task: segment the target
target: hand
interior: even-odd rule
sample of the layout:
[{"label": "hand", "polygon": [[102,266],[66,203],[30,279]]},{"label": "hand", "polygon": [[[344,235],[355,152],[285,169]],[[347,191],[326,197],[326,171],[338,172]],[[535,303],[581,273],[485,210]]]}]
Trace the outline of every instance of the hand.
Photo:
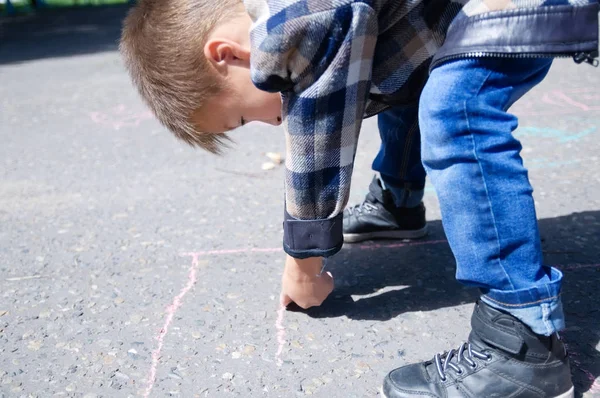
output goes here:
[{"label": "hand", "polygon": [[329,272],[321,274],[323,263],[322,258],[318,257],[305,259],[296,259],[288,255],[286,259],[285,267],[282,279],[282,289],[280,298],[282,306],[286,306],[293,302],[302,308],[307,309],[314,306],[319,306],[333,290],[334,286],[332,275]]}]

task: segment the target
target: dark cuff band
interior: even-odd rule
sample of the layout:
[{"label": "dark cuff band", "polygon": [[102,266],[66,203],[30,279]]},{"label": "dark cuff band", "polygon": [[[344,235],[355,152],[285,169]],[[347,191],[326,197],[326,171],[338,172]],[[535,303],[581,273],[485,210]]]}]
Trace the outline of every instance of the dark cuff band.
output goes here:
[{"label": "dark cuff band", "polygon": [[299,220],[292,217],[286,211],[284,221],[284,231],[283,248],[286,253],[295,258],[302,259],[312,257],[328,257],[337,253],[341,248],[343,244],[342,222],[343,218],[342,213],[331,219],[313,220]]}]

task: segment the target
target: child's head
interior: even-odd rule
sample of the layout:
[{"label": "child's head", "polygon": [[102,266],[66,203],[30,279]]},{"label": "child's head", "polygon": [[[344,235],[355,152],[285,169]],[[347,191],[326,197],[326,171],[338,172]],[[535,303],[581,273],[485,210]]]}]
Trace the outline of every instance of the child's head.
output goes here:
[{"label": "child's head", "polygon": [[260,121],[277,125],[281,122],[281,103],[279,94],[262,92],[253,85],[250,78],[250,47],[249,32],[251,21],[240,0],[140,0],[125,20],[120,48],[131,76],[141,95],[159,120],[179,138],[194,146],[198,146],[213,152],[218,152],[227,132],[247,122]]}]

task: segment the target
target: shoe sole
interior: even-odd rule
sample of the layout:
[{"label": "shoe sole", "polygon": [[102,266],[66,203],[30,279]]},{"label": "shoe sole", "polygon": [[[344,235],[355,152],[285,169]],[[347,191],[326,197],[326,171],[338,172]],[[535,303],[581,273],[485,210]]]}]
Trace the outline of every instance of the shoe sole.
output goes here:
[{"label": "shoe sole", "polygon": [[[574,398],[575,394],[574,393],[574,387],[571,387],[571,389],[565,393],[554,397],[547,397],[550,398]],[[388,398],[385,394],[383,390],[383,385],[380,389],[381,396],[384,398]]]},{"label": "shoe sole", "polygon": [[367,233],[357,234],[343,234],[345,243],[354,243],[361,242],[366,240],[383,239],[416,239],[425,237],[428,233],[428,227],[427,225],[421,229],[415,230],[387,231],[380,231]]}]

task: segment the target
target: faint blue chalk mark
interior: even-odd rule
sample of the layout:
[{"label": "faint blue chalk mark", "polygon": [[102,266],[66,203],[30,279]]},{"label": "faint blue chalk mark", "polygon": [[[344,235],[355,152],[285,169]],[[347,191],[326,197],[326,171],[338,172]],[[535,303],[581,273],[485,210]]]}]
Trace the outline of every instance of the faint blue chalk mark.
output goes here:
[{"label": "faint blue chalk mark", "polygon": [[550,160],[546,158],[535,158],[531,159],[526,159],[525,162],[526,167],[530,170],[536,169],[547,168],[555,168],[581,163],[582,159],[575,159],[560,161]]},{"label": "faint blue chalk mark", "polygon": [[539,127],[527,126],[519,128],[515,133],[515,136],[520,137],[536,137],[557,139],[559,143],[565,143],[579,140],[584,137],[593,133],[597,130],[596,125],[585,130],[578,132],[572,132],[546,127]]}]

